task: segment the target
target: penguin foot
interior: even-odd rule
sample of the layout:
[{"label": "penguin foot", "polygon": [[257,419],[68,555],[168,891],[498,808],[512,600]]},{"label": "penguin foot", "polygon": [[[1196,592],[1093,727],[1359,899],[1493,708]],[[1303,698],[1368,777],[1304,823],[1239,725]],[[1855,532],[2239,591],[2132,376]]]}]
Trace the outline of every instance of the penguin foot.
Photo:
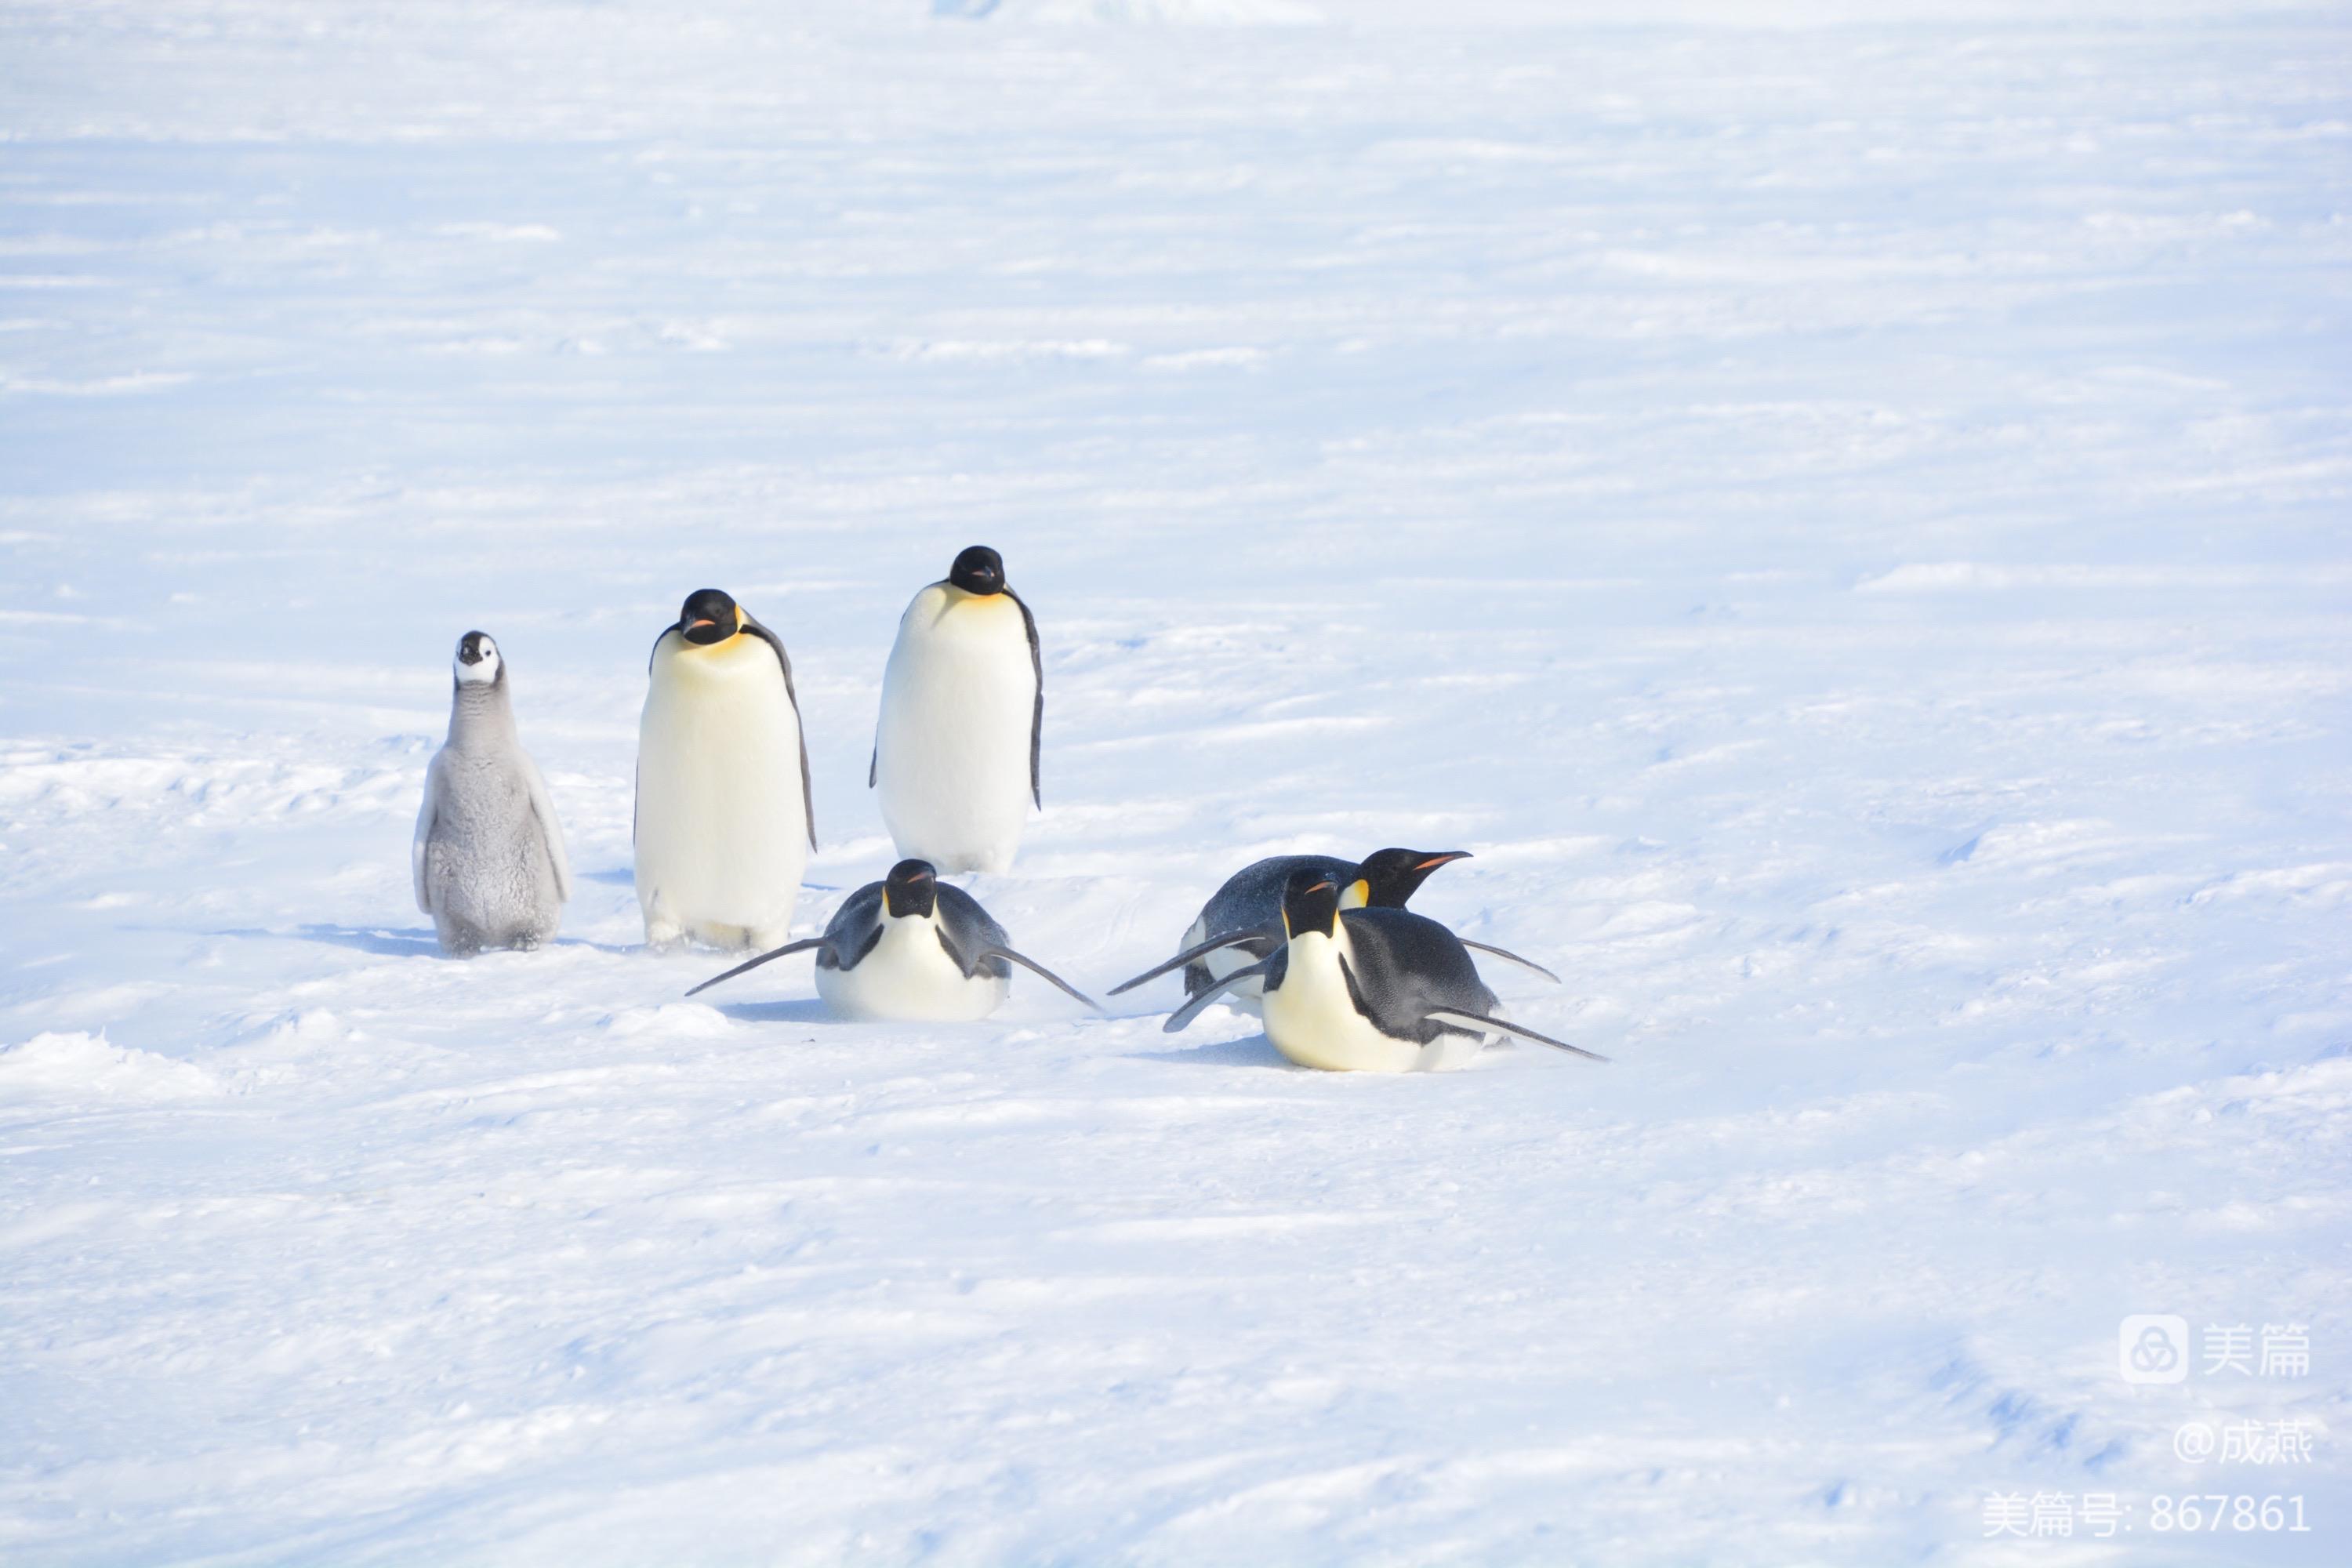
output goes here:
[{"label": "penguin foot", "polygon": [[646,929],[646,942],[648,946],[657,951],[666,951],[676,948],[684,942],[686,934],[681,924],[666,921],[648,921]]}]

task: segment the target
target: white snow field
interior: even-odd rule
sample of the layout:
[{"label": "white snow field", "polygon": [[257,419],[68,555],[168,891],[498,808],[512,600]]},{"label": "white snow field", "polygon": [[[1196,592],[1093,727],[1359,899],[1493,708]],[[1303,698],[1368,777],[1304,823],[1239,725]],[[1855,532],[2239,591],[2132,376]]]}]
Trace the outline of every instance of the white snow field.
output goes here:
[{"label": "white snow field", "polygon": [[[2352,1555],[2352,17],[2181,5],[1766,13],[1480,5],[1065,5],[11,1],[0,35],[0,1564],[2336,1564]],[[686,1003],[723,956],[645,952],[630,879],[631,773],[648,647],[692,588],[727,587],[790,643],[813,743],[818,832],[803,927],[894,858],[864,781],[884,658],[904,602],[971,542],[1002,548],[1045,644],[1045,801],[1014,872],[971,884],[1024,949],[1097,994],[1165,954],[1226,872],[1285,849],[1470,848],[1416,907],[1559,968],[1564,985],[1489,966],[1517,1016],[1614,1058],[1498,1049],[1454,1076],[1349,1077],[1293,1069],[1235,1013],[1164,1036],[1169,980],[1089,1016],[1031,978],[982,1026],[835,1024],[795,959]],[[581,877],[558,944],[448,961],[409,898],[408,839],[460,632],[496,636]],[[2124,1380],[2118,1320],[2178,1313],[2200,1339],[2180,1383]],[[2306,1526],[2176,1529],[2189,1495],[2297,1499]],[[2192,1425],[2299,1433],[2284,1455],[2193,1462]],[[2295,1367],[2209,1355],[2240,1324]]]}]

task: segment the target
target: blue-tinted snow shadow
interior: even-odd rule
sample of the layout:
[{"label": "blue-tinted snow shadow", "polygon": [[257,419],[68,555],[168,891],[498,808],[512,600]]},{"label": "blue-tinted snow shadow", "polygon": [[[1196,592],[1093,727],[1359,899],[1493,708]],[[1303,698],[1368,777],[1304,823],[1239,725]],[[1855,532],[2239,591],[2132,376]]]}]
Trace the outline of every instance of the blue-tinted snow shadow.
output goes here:
[{"label": "blue-tinted snow shadow", "polygon": [[808,997],[782,1001],[719,1005],[716,1010],[732,1020],[748,1023],[838,1023],[843,1021],[831,1012],[821,998]]},{"label": "blue-tinted snow shadow", "polygon": [[[250,928],[220,930],[205,932],[208,936],[315,942],[386,956],[444,956],[436,933],[428,928],[360,928],[313,922],[288,930],[272,931]],[[608,953],[623,954],[642,951],[638,948],[597,942],[587,939],[558,936],[547,947],[580,947]]]},{"label": "blue-tinted snow shadow", "polygon": [[244,928],[215,930],[203,933],[210,937],[317,942],[386,956],[440,956],[442,952],[436,934],[429,929],[359,928],[323,924],[311,924],[287,930]]},{"label": "blue-tinted snow shadow", "polygon": [[1136,1059],[1166,1062],[1177,1065],[1280,1067],[1287,1064],[1263,1032],[1254,1035],[1188,1047],[1135,1053]]}]

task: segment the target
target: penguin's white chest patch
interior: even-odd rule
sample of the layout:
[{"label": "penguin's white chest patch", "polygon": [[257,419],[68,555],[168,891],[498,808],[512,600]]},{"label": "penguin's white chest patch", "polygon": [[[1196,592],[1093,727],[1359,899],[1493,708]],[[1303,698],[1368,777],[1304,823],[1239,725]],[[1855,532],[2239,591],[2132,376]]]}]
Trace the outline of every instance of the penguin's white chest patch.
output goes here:
[{"label": "penguin's white chest patch", "polygon": [[807,856],[807,827],[801,779],[799,727],[772,648],[746,635],[706,650],[667,639],[658,651],[641,725],[635,823],[636,885],[647,919],[730,945],[730,931],[770,934],[788,928]]},{"label": "penguin's white chest patch", "polygon": [[929,860],[944,871],[1009,869],[1031,805],[1030,750],[1037,684],[1022,608],[1008,596],[971,597],[935,585],[919,595],[904,617],[887,665],[877,735],[876,780],[880,809],[900,855]]},{"label": "penguin's white chest patch", "polygon": [[919,1021],[971,1021],[987,1016],[1001,1005],[1009,990],[1008,981],[984,973],[967,978],[944,949],[933,917],[891,917],[885,914],[881,935],[873,949],[851,970],[818,966],[814,975],[819,994],[835,1012],[850,1018]]},{"label": "penguin's white chest patch", "polygon": [[1337,938],[1313,934],[1291,941],[1283,984],[1264,994],[1261,1009],[1268,1038],[1286,1058],[1303,1066],[1329,1070],[1388,1072],[1442,1070],[1464,1065],[1485,1043],[1477,1037],[1444,1033],[1427,1046],[1386,1035],[1356,1008],[1339,962],[1349,952],[1344,928]]}]

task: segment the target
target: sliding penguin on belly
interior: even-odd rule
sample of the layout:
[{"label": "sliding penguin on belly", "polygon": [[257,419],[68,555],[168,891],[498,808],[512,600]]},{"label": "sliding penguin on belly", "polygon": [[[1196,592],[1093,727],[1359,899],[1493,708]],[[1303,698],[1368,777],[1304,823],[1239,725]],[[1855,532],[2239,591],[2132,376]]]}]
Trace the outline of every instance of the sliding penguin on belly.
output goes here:
[{"label": "sliding penguin on belly", "polygon": [[1033,804],[1042,806],[1040,768],[1043,705],[1041,653],[1034,621],[1025,603],[1006,584],[1003,563],[996,550],[976,544],[957,554],[948,578],[923,588],[906,610],[886,670],[868,785],[877,790],[881,813],[901,857],[929,860],[944,872],[1009,870]]},{"label": "sliding penguin on belly", "polygon": [[[1297,871],[1312,871],[1335,882],[1341,910],[1370,908],[1402,909],[1431,874],[1449,863],[1471,858],[1467,851],[1422,851],[1390,847],[1354,863],[1325,856],[1279,856],[1258,860],[1233,876],[1213,895],[1185,934],[1181,953],[1112,989],[1117,995],[1181,966],[1188,998],[1274,952],[1283,941],[1282,911],[1286,882]],[[1252,1014],[1260,1013],[1260,978],[1249,975],[1225,989],[1222,1000]],[[1458,938],[1465,945],[1512,962],[1559,984],[1557,974],[1509,951]]]},{"label": "sliding penguin on belly", "polygon": [[1027,968],[1090,1008],[1098,1005],[1050,972],[1009,947],[1009,936],[975,900],[958,888],[939,883],[934,867],[917,858],[897,864],[884,881],[866,884],[843,903],[822,936],[783,944],[691,989],[688,996],[776,959],[804,951],[816,952],[815,984],[820,995],[833,1011],[849,1018],[929,1021],[972,1021],[991,1015],[1008,994],[1012,964]]},{"label": "sliding penguin on belly", "polygon": [[635,829],[635,883],[649,943],[664,947],[688,937],[724,948],[759,948],[787,937],[809,849],[815,847],[807,757],[789,658],[780,639],[722,591],[704,588],[686,599],[678,621],[658,637],[649,662],[649,688],[641,722]]},{"label": "sliding penguin on belly", "polygon": [[1162,1026],[1169,1033],[1180,1030],[1241,976],[1254,975],[1263,980],[1263,1015],[1267,1037],[1286,1058],[1300,1065],[1332,1070],[1389,1071],[1441,1070],[1466,1065],[1491,1039],[1512,1034],[1599,1061],[1607,1058],[1504,1020],[1497,998],[1482,982],[1465,947],[1444,926],[1404,910],[1372,908],[1341,910],[1337,883],[1313,869],[1299,869],[1286,881],[1283,907],[1284,943],[1275,952],[1193,996]]}]

